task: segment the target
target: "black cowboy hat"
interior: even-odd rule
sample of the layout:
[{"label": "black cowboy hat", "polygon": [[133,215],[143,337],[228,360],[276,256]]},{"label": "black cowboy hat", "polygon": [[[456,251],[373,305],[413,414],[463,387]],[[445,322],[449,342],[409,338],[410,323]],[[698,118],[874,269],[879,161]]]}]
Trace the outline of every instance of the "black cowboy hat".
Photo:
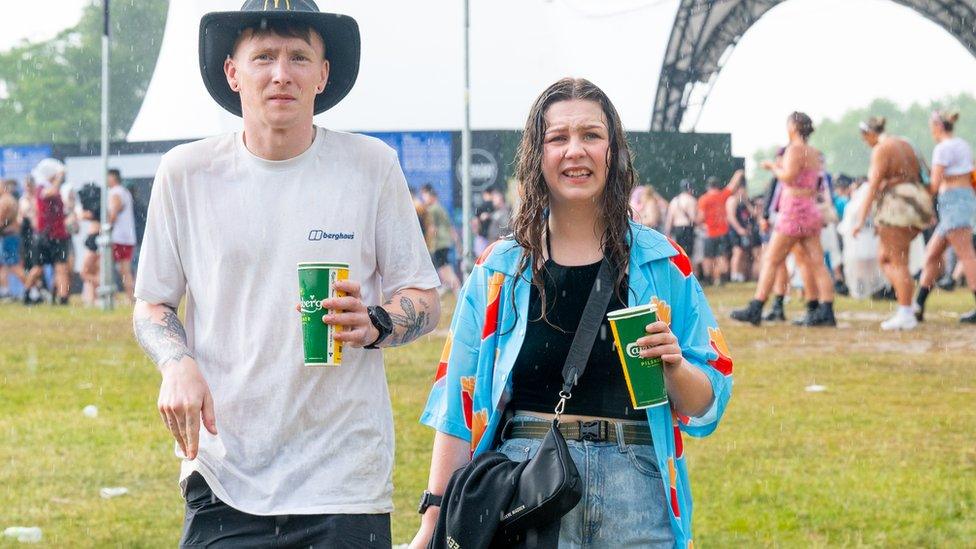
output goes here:
[{"label": "black cowboy hat", "polygon": [[224,62],[231,53],[235,42],[242,31],[248,28],[259,28],[273,21],[287,22],[310,26],[323,37],[326,47],[326,57],[330,63],[328,82],[323,92],[317,95],[314,106],[314,113],[319,114],[336,105],[352,88],[358,75],[360,55],[360,38],[358,25],[354,19],[346,15],[320,12],[313,0],[246,0],[240,11],[207,13],[200,21],[199,48],[201,74],[207,89],[218,104],[235,115],[242,116],[240,95],[229,87],[224,71]]}]

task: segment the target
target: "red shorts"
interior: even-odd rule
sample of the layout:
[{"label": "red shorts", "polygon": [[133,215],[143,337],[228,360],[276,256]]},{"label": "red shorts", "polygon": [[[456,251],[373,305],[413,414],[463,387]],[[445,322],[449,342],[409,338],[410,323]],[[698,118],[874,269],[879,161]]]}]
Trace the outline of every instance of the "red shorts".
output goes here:
[{"label": "red shorts", "polygon": [[134,250],[134,245],[114,244],[112,246],[113,259],[116,263],[123,262],[131,262]]}]

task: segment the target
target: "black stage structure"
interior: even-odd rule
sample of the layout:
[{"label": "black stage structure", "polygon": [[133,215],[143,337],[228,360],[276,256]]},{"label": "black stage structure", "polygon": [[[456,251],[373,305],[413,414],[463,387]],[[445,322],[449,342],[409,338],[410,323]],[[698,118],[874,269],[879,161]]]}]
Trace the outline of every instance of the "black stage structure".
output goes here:
[{"label": "black stage structure", "polygon": [[[654,131],[679,132],[690,107],[697,107],[699,111],[731,50],[750,27],[769,10],[788,0],[681,0],[675,19],[662,67],[656,93],[650,129]],[[891,0],[896,3],[910,8],[943,28],[960,42],[971,53],[976,57],[976,0]],[[696,104],[691,104],[696,95],[702,97]]]}]

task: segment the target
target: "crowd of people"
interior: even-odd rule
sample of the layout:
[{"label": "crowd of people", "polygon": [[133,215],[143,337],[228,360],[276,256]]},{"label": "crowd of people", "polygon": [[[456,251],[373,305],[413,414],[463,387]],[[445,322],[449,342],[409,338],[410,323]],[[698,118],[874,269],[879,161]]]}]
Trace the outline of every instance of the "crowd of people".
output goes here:
[{"label": "crowd of people", "polygon": [[[791,256],[807,303],[807,314],[795,323],[806,326],[836,326],[833,303],[835,293],[847,293],[850,288],[862,294],[865,286],[863,251],[875,254],[886,284],[876,295],[893,295],[898,304],[895,314],[881,323],[882,330],[912,330],[923,320],[927,301],[937,278],[962,276],[976,297],[976,257],[973,228],[976,217],[976,177],[971,146],[952,132],[960,114],[953,112],[934,112],[928,125],[935,144],[930,168],[913,143],[886,132],[886,119],[874,116],[860,124],[861,139],[872,149],[868,176],[855,180],[842,175],[835,182],[826,168],[823,155],[808,142],[814,128],[809,116],[795,111],[787,122],[789,143],[775,159],[762,164],[775,175],[767,195],[764,218],[770,237],[763,250],[758,284],[754,297],[747,307],[732,312],[731,318],[758,325],[763,321],[784,321],[783,304],[791,276],[784,267]],[[921,247],[925,242],[924,261],[913,268],[911,260],[913,243]],[[959,317],[962,323],[976,323],[976,309]],[[775,297],[771,310],[764,315],[762,311],[771,293]],[[950,250],[958,267],[949,261]]]},{"label": "crowd of people", "polygon": [[[437,192],[431,184],[423,184],[414,195],[414,206],[433,264],[441,281],[440,294],[451,293],[455,294],[460,290],[463,266],[459,264],[459,251],[463,249],[460,237],[451,217],[441,203]],[[510,233],[511,210],[502,187],[494,184],[485,188],[480,194],[480,203],[476,205],[474,214],[469,221],[471,232],[473,236],[473,256],[479,257],[489,245]]]},{"label": "crowd of people", "polygon": [[[19,186],[15,179],[2,180],[0,186],[0,301],[20,300],[26,306],[48,303],[64,306],[69,304],[73,279],[76,274],[81,284],[81,296],[84,304],[90,306],[96,303],[100,276],[101,188],[93,182],[76,188],[65,183],[65,165],[52,157],[40,161]],[[111,168],[107,173],[110,235],[113,261],[125,295],[131,302],[134,286],[133,257],[137,242],[134,201],[131,192],[123,185],[120,171]],[[75,239],[84,240],[81,261],[76,261]],[[10,285],[15,278],[20,284],[20,293],[16,296]]]},{"label": "crowd of people", "polygon": [[[973,229],[976,219],[976,184],[971,146],[952,132],[960,114],[953,112],[935,112],[929,123],[935,146],[931,163],[926,162],[914,144],[885,132],[886,120],[874,116],[860,125],[862,139],[871,150],[870,170],[867,176],[832,175],[825,163],[824,155],[808,143],[815,126],[805,113],[792,113],[787,122],[788,145],[778,150],[776,156],[760,165],[774,175],[761,193],[750,197],[741,169],[726,183],[712,176],[705,181],[705,191],[697,196],[695,182],[681,180],[679,193],[668,202],[650,184],[636,187],[629,203],[636,220],[667,235],[690,255],[693,268],[700,278],[718,286],[727,282],[756,281],[756,293],[747,307],[733,312],[732,318],[758,325],[764,321],[786,321],[785,304],[792,287],[802,290],[807,312],[792,323],[803,326],[836,326],[833,304],[835,294],[896,300],[899,304],[894,316],[881,323],[884,330],[911,330],[924,320],[926,302],[935,284],[946,290],[965,285],[976,292],[976,258]],[[962,323],[976,323],[976,310],[961,315]],[[763,311],[771,297],[771,308]]]}]

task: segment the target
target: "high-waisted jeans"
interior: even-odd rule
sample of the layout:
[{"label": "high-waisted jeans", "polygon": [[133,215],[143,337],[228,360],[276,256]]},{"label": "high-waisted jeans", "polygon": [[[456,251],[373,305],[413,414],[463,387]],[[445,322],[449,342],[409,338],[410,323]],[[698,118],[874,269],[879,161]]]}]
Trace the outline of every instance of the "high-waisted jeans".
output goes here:
[{"label": "high-waisted jeans", "polygon": [[[622,443],[575,441],[566,441],[583,483],[583,497],[576,507],[562,518],[559,535],[559,548],[672,548],[674,541],[669,515],[667,497],[652,445],[630,445]],[[514,438],[503,441],[498,450],[514,461],[523,461],[535,455],[543,439]],[[518,415],[515,419],[530,421],[546,421],[532,416]]]}]

